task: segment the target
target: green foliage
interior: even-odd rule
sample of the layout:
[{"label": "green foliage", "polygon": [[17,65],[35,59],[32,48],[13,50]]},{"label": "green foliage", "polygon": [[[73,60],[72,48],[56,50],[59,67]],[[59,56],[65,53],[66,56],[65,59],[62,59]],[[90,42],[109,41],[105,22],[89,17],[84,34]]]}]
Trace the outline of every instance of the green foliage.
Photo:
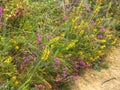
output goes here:
[{"label": "green foliage", "polygon": [[103,0],[96,0],[98,1],[92,0],[87,2],[87,0],[82,0],[76,4],[75,4],[73,0],[72,4],[57,0],[21,0],[23,1],[17,0],[5,0],[0,3],[1,6],[0,11],[0,70],[0,89],[9,90],[7,89],[14,90],[32,90],[30,89],[39,90],[37,89],[44,90],[70,90],[71,85],[74,81],[82,72],[86,68],[92,67],[96,70],[100,71],[102,67],[108,68],[107,63],[102,63],[101,60],[107,53],[108,49],[109,50],[116,44],[118,37],[116,37],[116,30],[119,31],[119,11],[120,7],[118,3],[119,1],[106,0],[102,1]]}]

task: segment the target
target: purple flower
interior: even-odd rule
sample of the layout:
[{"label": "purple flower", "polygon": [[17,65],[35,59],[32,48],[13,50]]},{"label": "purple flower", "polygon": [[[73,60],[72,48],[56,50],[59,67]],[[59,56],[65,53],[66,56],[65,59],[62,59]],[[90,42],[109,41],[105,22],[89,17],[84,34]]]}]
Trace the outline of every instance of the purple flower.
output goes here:
[{"label": "purple flower", "polygon": [[37,87],[39,89],[45,88],[46,87],[41,84],[38,85],[35,85],[35,87]]},{"label": "purple flower", "polygon": [[80,65],[85,66],[85,62],[84,61],[80,61]]},{"label": "purple flower", "polygon": [[63,18],[63,20],[67,20],[68,18],[68,16],[64,15]]},{"label": "purple flower", "polygon": [[66,67],[62,69],[64,70],[62,71],[67,71],[69,69]]},{"label": "purple flower", "polygon": [[103,33],[107,30],[104,28],[103,28],[101,29],[101,33]]},{"label": "purple flower", "polygon": [[102,34],[99,34],[98,37],[98,39],[102,39],[103,38]]},{"label": "purple flower", "polygon": [[78,62],[77,61],[74,63],[75,65],[76,70],[78,68],[79,68]]},{"label": "purple flower", "polygon": [[49,40],[51,37],[52,36],[48,35],[45,37]]},{"label": "purple flower", "polygon": [[39,34],[37,37],[37,44],[41,44],[40,43],[42,40],[41,36]]},{"label": "purple flower", "polygon": [[27,51],[24,51],[23,54],[26,55],[27,53]]},{"label": "purple flower", "polygon": [[0,6],[0,17],[2,17],[2,12],[3,10]]},{"label": "purple flower", "polygon": [[63,76],[66,77],[67,76],[67,72],[65,71],[63,71]]},{"label": "purple flower", "polygon": [[54,60],[58,65],[60,62],[59,58],[55,57]]},{"label": "purple flower", "polygon": [[27,64],[28,60],[26,59],[22,62],[25,64]]}]

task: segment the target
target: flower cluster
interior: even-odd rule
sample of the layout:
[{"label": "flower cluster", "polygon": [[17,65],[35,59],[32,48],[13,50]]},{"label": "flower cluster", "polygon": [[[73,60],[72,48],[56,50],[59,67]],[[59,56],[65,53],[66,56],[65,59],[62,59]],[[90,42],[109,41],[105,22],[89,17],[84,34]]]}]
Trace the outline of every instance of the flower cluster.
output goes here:
[{"label": "flower cluster", "polygon": [[119,18],[119,14],[120,9],[119,0],[73,0],[76,2],[69,1],[71,2],[63,2],[59,0],[35,0],[37,1],[31,0],[2,0],[0,3],[0,64],[0,76],[3,78],[0,78],[0,88],[3,90],[31,90],[29,89],[38,90],[36,89],[45,90],[70,90],[72,84],[79,76],[85,68],[93,68],[101,66],[101,62],[108,51],[112,49],[112,46],[116,45],[118,39],[116,31],[117,29],[119,32],[119,26],[120,22]]}]

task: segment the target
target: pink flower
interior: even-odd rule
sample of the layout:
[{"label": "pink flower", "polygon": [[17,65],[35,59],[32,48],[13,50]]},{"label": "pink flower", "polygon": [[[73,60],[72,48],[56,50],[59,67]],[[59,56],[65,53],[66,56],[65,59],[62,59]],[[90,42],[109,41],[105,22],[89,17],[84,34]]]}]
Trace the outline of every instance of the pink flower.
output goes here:
[{"label": "pink flower", "polygon": [[85,66],[85,62],[84,61],[80,61],[80,65]]},{"label": "pink flower", "polygon": [[0,17],[2,17],[2,12],[3,10],[0,6]]},{"label": "pink flower", "polygon": [[64,15],[63,18],[63,20],[67,20],[68,18],[68,16]]},{"label": "pink flower", "polygon": [[27,51],[24,51],[23,54],[26,55],[27,53]]},{"label": "pink flower", "polygon": [[103,33],[107,30],[104,28],[103,28],[101,29],[101,33]]},{"label": "pink flower", "polygon": [[37,44],[41,44],[40,43],[42,40],[41,36],[39,34],[37,37]]},{"label": "pink flower", "polygon": [[54,60],[58,65],[60,62],[59,58],[55,57]]},{"label": "pink flower", "polygon": [[48,35],[45,37],[49,40],[51,37],[52,36]]},{"label": "pink flower", "polygon": [[99,34],[98,37],[98,39],[102,39],[103,38],[102,34]]}]

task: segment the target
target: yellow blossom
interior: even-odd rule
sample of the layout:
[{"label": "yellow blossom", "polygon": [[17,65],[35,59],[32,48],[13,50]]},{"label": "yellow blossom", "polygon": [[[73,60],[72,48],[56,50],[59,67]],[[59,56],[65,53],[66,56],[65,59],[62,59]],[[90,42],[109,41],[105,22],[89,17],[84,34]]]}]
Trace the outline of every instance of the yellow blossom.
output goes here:
[{"label": "yellow blossom", "polygon": [[116,37],[112,43],[113,46],[117,41],[117,38]]},{"label": "yellow blossom", "polygon": [[103,49],[107,46],[103,45],[99,48]]},{"label": "yellow blossom", "polygon": [[20,84],[19,83],[18,81],[15,81],[15,84],[16,86]]},{"label": "yellow blossom", "polygon": [[106,40],[99,40],[103,43],[106,43]]},{"label": "yellow blossom", "polygon": [[18,51],[19,47],[20,46],[15,46],[15,50],[16,48]]},{"label": "yellow blossom", "polygon": [[80,34],[81,36],[84,32],[84,30],[80,30]]},{"label": "yellow blossom", "polygon": [[50,50],[46,48],[43,53],[43,55],[41,59],[43,60],[47,60],[50,53]]},{"label": "yellow blossom", "polygon": [[102,54],[102,51],[100,50],[96,52],[100,55]]},{"label": "yellow blossom", "polygon": [[81,51],[78,52],[79,55],[83,55],[83,52]]},{"label": "yellow blossom", "polygon": [[52,39],[51,38],[50,43],[52,43],[57,42],[60,38],[61,37],[57,37]]},{"label": "yellow blossom", "polygon": [[12,80],[16,80],[16,76],[14,76],[13,75]]},{"label": "yellow blossom", "polygon": [[75,47],[75,43],[79,40],[73,40],[66,48],[66,50],[68,50],[72,48],[73,47]]},{"label": "yellow blossom", "polygon": [[7,59],[6,58],[4,62],[6,63],[10,63],[12,61],[12,57],[10,55]]},{"label": "yellow blossom", "polygon": [[17,43],[16,40],[12,39],[11,38],[11,42],[15,44]]}]

